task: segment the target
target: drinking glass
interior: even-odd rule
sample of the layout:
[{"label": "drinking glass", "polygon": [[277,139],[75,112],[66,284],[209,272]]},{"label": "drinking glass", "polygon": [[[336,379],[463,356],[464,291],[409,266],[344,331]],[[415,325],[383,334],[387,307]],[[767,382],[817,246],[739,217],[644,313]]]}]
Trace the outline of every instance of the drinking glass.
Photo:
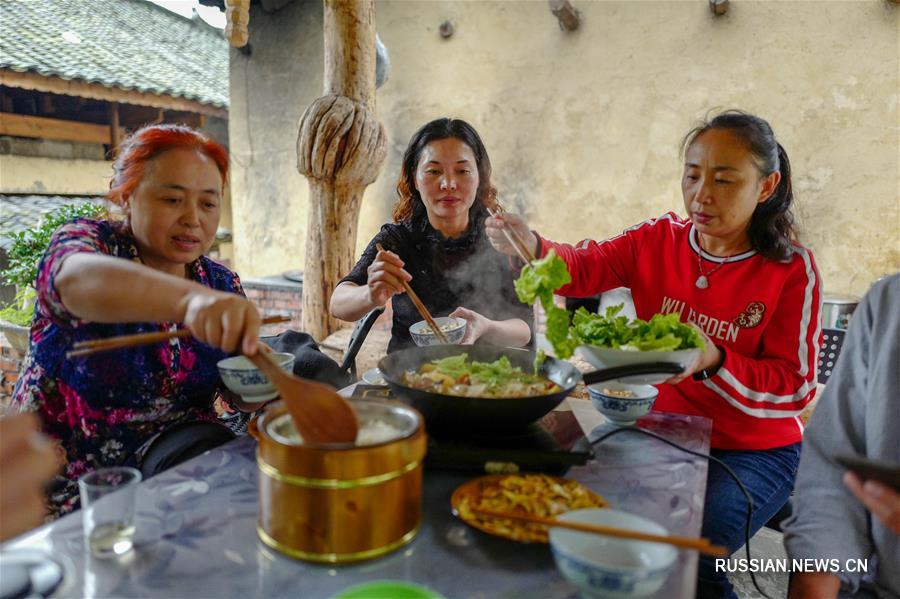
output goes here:
[{"label": "drinking glass", "polygon": [[137,487],[141,480],[141,474],[138,470],[128,467],[111,467],[97,470],[79,477],[79,482],[85,543],[93,555],[102,558],[114,557],[126,554],[132,549],[135,530],[134,519]]}]

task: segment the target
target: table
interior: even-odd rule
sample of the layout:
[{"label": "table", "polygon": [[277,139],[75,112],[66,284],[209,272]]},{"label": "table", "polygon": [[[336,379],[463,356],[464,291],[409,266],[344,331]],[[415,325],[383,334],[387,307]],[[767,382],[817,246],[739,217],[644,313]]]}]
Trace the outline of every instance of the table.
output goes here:
[{"label": "table", "polygon": [[[67,575],[54,596],[91,598],[122,597],[241,597],[328,597],[345,587],[368,581],[391,579],[421,583],[451,598],[524,597],[578,598],[577,590],[556,571],[548,546],[519,544],[489,536],[462,524],[451,515],[448,500],[453,489],[471,477],[455,473],[427,471],[424,476],[422,529],[412,543],[381,559],[348,566],[313,565],[284,557],[262,544],[256,537],[257,474],[254,439],[242,437],[143,482],[138,490],[136,549],[118,561],[97,560],[84,549],[80,513],[71,514],[4,546],[4,550],[31,548],[45,551],[62,563]],[[601,444],[595,460],[571,470],[568,475],[604,495],[612,505],[656,520],[677,535],[698,536],[701,525],[708,462],[679,452],[663,443],[626,432]],[[711,427],[709,419],[654,412],[638,423],[696,451],[708,452]],[[659,597],[693,597],[697,555],[680,550],[678,560]],[[593,439],[610,427],[586,400],[569,399],[566,404]]]}]

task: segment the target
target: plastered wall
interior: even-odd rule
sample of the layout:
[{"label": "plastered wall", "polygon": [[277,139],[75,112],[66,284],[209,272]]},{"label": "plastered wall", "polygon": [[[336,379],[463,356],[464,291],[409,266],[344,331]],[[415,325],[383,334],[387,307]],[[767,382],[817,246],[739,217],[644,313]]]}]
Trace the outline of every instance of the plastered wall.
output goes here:
[{"label": "plastered wall", "polygon": [[[900,267],[900,6],[883,0],[836,2],[732,2],[727,16],[715,18],[704,1],[573,1],[584,19],[578,32],[562,32],[545,1],[458,2],[381,0],[376,4],[379,35],[391,53],[391,78],[377,93],[377,113],[388,131],[390,151],[380,178],[365,192],[357,246],[360,250],[389,216],[401,154],[412,132],[427,120],[444,115],[466,118],[480,131],[489,149],[502,202],[528,216],[534,228],[551,238],[568,241],[613,235],[629,225],[670,210],[681,212],[679,141],[696,120],[714,108],[739,107],[767,118],[790,155],[794,170],[798,218],[805,243],[814,250],[828,291],[861,294],[878,277]],[[232,50],[230,130],[237,266],[244,276],[266,275],[303,266],[308,189],[295,167],[297,124],[304,108],[322,92],[322,5],[318,0],[296,0],[271,15],[254,5],[251,17],[251,55]],[[440,38],[438,27],[449,18],[456,27],[450,39]]]}]

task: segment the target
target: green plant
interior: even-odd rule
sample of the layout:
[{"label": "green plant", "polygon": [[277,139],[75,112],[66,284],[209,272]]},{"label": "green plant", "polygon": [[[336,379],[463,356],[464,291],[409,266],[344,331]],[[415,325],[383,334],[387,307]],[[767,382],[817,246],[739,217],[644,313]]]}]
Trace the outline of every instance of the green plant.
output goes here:
[{"label": "green plant", "polygon": [[30,325],[33,315],[33,300],[36,294],[33,288],[28,287],[26,288],[19,288],[12,303],[0,310],[0,320],[6,321],[13,324],[26,327]]},{"label": "green plant", "polygon": [[33,312],[32,301],[35,295],[34,284],[37,277],[38,266],[48,247],[53,234],[61,225],[75,218],[99,218],[106,215],[106,210],[102,205],[92,202],[84,202],[77,204],[66,204],[44,215],[36,227],[9,236],[12,242],[8,252],[9,266],[0,272],[3,281],[16,286],[17,290],[15,298],[12,303],[0,310],[0,319],[23,326],[30,325]]},{"label": "green plant", "polygon": [[0,273],[6,283],[13,284],[20,288],[33,287],[37,274],[38,264],[46,251],[53,233],[63,224],[75,218],[97,218],[106,215],[106,210],[102,205],[92,202],[85,202],[77,204],[66,204],[44,215],[37,227],[9,235],[12,243],[8,251],[9,266]]}]

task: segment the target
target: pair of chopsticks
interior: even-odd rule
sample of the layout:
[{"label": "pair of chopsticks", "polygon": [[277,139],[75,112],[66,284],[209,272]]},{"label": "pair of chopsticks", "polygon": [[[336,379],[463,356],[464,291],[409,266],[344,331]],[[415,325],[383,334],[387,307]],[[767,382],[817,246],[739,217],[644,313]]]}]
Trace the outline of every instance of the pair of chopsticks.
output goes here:
[{"label": "pair of chopsticks", "polygon": [[668,544],[682,548],[696,550],[704,554],[719,557],[726,557],[730,554],[727,547],[716,545],[712,545],[708,539],[676,536],[662,536],[603,525],[561,521],[557,519],[528,514],[511,513],[478,508],[471,511],[479,515],[512,520],[517,520],[541,524],[551,527],[558,527],[615,537]]},{"label": "pair of chopsticks", "polygon": [[[430,313],[406,281],[402,279],[400,279],[405,291],[413,303],[420,314],[434,332],[439,341],[443,344],[447,344],[448,340],[434,320]],[[381,252],[386,251],[380,243],[376,243],[376,249]]]},{"label": "pair of chopsticks", "polygon": [[[515,229],[508,227],[504,221],[503,232],[508,240],[514,247],[522,260],[528,265],[536,259],[533,253]],[[503,212],[499,207],[488,207],[488,210],[492,217],[497,218],[501,216]]]},{"label": "pair of chopsticks", "polygon": [[[188,337],[191,333],[189,329],[179,329],[175,331],[166,331],[119,336],[73,343],[73,350],[66,352],[66,358],[70,359],[118,349],[162,342],[173,338]],[[280,315],[263,318],[261,322],[263,325],[288,322],[292,319],[287,316]]]}]

